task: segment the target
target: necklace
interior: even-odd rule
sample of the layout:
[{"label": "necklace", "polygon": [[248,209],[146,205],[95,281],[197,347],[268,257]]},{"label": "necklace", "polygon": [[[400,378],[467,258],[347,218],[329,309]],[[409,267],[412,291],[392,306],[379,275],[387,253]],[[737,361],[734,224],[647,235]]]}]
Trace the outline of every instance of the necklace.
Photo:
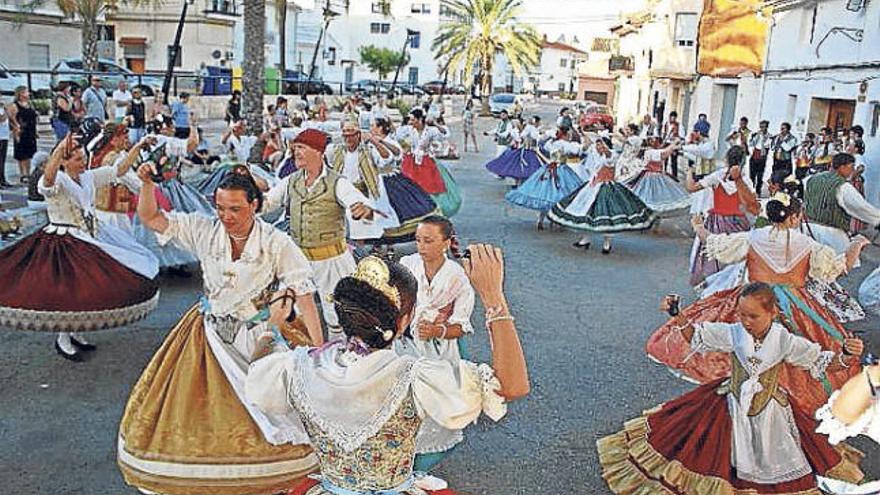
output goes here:
[{"label": "necklace", "polygon": [[228,237],[233,241],[239,242],[248,240],[249,237],[253,230],[254,223],[251,227],[248,232],[248,233],[242,236],[237,236],[229,232],[227,232]]}]

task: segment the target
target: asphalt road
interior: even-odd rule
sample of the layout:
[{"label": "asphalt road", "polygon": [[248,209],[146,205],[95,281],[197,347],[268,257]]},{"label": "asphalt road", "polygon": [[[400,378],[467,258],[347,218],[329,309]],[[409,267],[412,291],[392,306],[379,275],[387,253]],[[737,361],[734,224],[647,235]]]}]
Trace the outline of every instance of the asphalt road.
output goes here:
[{"label": "asphalt road", "polygon": [[[502,197],[508,188],[481,167],[495,149],[491,143],[483,139],[481,153],[450,164],[464,192],[464,207],[454,220],[464,243],[491,242],[504,248],[507,261],[507,292],[527,354],[533,386],[531,396],[511,406],[508,416],[497,425],[486,419],[468,430],[466,440],[437,472],[456,488],[470,494],[596,494],[609,493],[600,475],[594,441],[619,429],[626,419],[692,388],[649,361],[642,350],[648,334],[665,319],[656,309],[660,295],[672,292],[690,295],[686,271],[690,240],[685,219],[667,221],[655,232],[617,236],[612,255],[571,248],[578,235],[562,231],[535,231],[535,213],[506,205]],[[123,494],[135,492],[124,485],[115,464],[115,442],[119,418],[133,383],[175,321],[196,300],[200,285],[197,279],[163,279],[160,307],[139,324],[92,334],[99,349],[86,364],[70,364],[54,354],[51,334],[4,332],[0,358],[0,494]],[[844,285],[853,290],[878,262],[880,249],[871,248],[866,266],[854,272]],[[857,442],[870,454],[864,465],[875,478],[880,474],[880,452],[871,444]],[[488,360],[487,335],[480,325],[472,344],[482,361]],[[526,113],[538,112],[549,122],[558,106],[544,105]],[[877,318],[855,326],[859,329],[877,328]],[[492,120],[478,120],[478,130],[491,128]],[[875,349],[880,337],[869,332],[868,339]]]}]

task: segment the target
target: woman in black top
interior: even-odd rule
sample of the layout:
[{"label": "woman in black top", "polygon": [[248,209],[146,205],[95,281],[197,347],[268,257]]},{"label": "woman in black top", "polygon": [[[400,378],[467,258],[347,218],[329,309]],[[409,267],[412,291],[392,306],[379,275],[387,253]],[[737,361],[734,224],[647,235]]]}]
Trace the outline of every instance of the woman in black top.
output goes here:
[{"label": "woman in black top", "polygon": [[62,140],[75,125],[76,121],[73,112],[73,102],[70,93],[72,88],[68,85],[62,85],[58,92],[54,97],[52,126],[57,141]]},{"label": "woman in black top", "polygon": [[234,90],[227,106],[225,120],[230,125],[241,120],[241,92],[238,90]]},{"label": "woman in black top", "polygon": [[37,113],[31,104],[29,90],[23,86],[16,87],[13,103],[9,108],[10,121],[14,138],[14,158],[19,162],[20,176],[20,181],[23,185],[28,182],[30,171],[30,162],[37,150]]}]

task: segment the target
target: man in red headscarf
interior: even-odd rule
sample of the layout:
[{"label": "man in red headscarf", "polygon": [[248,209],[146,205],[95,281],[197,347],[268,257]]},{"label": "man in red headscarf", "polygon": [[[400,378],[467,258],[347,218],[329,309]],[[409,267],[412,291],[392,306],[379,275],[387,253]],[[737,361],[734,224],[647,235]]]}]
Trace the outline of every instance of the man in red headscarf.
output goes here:
[{"label": "man in red headscarf", "polygon": [[293,140],[293,154],[298,170],[275,185],[266,195],[263,213],[269,213],[281,207],[288,213],[290,224],[289,233],[311,263],[321,300],[324,318],[328,328],[329,340],[342,335],[333,305],[329,298],[339,280],[354,273],[356,264],[346,242],[346,210],[350,213],[351,219],[356,222],[372,222],[375,212],[373,203],[347,179],[326,165],[324,155],[329,137],[324,132],[314,129],[306,129]]}]

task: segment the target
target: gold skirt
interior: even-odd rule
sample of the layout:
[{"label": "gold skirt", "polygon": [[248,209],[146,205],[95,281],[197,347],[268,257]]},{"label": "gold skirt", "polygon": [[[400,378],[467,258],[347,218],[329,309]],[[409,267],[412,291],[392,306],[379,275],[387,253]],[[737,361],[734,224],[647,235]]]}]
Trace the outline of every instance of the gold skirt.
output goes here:
[{"label": "gold skirt", "polygon": [[[127,483],[138,488],[169,495],[254,495],[278,493],[297,485],[307,475],[319,469],[317,459],[308,445],[272,445],[265,440],[260,429],[243,406],[209,347],[205,334],[202,316],[195,307],[187,312],[172,330],[133,388],[121,421],[118,442],[118,464]],[[284,336],[303,335],[288,328]]]}]

